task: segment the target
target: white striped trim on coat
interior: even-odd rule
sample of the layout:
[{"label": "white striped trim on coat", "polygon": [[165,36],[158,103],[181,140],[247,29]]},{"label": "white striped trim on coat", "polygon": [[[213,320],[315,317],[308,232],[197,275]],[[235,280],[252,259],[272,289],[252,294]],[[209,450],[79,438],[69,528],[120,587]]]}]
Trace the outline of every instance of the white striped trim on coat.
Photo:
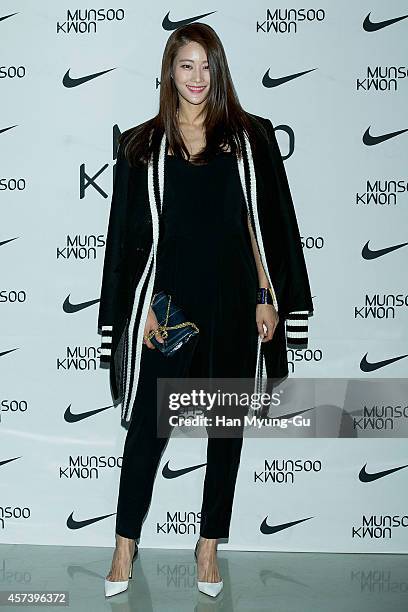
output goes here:
[{"label": "white striped trim on coat", "polygon": [[[254,233],[258,247],[262,264],[270,286],[272,295],[272,299],[274,307],[278,312],[278,304],[267,263],[266,258],[259,221],[257,203],[256,177],[255,172],[251,145],[247,135],[244,131],[243,136],[244,141],[243,152],[248,161],[249,171],[249,188],[250,202],[255,224]],[[261,384],[265,363],[265,359],[264,355],[261,356],[261,350],[262,340],[258,334],[257,353],[254,384],[254,394],[262,391]],[[250,221],[251,219],[246,187],[246,180],[243,156],[241,159],[237,158],[239,172],[245,201],[247,208]],[[252,407],[253,413],[257,411],[256,405]]]},{"label": "white striped trim on coat", "polygon": [[[151,301],[155,279],[157,252],[159,236],[159,222],[158,211],[162,209],[164,182],[164,168],[166,137],[164,132],[160,146],[158,165],[159,169],[159,207],[157,207],[154,185],[154,156],[150,159],[147,170],[148,178],[148,194],[152,220],[153,242],[148,260],[141,278],[137,286],[128,329],[128,349],[126,359],[126,372],[124,396],[121,410],[124,421],[130,421],[137,390],[143,344],[144,327]],[[136,343],[136,352],[134,361],[132,352],[135,322],[141,293],[152,259],[153,265],[144,299],[143,308],[140,317]],[[132,385],[130,384],[132,369],[133,373]]]},{"label": "white striped trim on coat", "polygon": [[[262,263],[271,288],[273,305],[278,313],[278,304],[275,291],[271,280],[271,276],[268,269],[266,259],[259,222],[257,206],[253,204],[257,202],[256,178],[252,152],[250,142],[246,134],[244,133],[245,150],[248,160],[250,175],[250,197],[255,223],[255,233]],[[291,311],[285,321],[287,342],[301,346],[307,343],[308,335],[308,310],[300,310],[298,311]],[[262,376],[264,365],[264,358],[262,364],[259,364],[259,355],[261,342],[259,338],[258,343],[258,352],[256,376],[259,380]],[[238,159],[240,174],[244,195],[246,197],[245,184],[245,177],[243,161]],[[247,198],[245,197],[248,210],[249,210]],[[262,367],[262,370],[258,369]]]}]

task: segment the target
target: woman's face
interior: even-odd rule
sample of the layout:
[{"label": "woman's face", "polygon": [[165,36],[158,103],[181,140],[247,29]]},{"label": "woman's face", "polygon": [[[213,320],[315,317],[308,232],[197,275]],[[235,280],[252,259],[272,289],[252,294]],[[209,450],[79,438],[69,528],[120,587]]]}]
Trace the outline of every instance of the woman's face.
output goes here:
[{"label": "woman's face", "polygon": [[203,103],[209,95],[210,83],[210,76],[206,53],[203,47],[199,44],[192,41],[180,48],[175,58],[173,65],[173,74],[174,82],[180,96],[190,103],[195,105],[199,105]]}]

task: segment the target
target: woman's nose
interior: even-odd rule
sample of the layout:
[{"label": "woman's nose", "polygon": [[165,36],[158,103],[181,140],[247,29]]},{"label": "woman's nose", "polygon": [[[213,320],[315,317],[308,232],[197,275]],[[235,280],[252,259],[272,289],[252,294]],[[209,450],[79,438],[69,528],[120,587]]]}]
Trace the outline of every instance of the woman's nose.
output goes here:
[{"label": "woman's nose", "polygon": [[197,67],[194,69],[193,80],[197,82],[201,82],[203,79],[203,72],[202,68],[198,67]]}]

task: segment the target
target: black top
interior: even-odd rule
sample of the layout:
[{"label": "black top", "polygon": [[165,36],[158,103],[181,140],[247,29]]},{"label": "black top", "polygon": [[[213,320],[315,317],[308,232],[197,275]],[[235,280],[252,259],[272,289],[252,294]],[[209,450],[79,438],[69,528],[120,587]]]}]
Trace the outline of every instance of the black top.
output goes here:
[{"label": "black top", "polygon": [[166,161],[163,206],[154,293],[163,290],[171,294],[173,300],[200,329],[199,343],[191,376],[244,376],[253,377],[255,369],[257,331],[255,318],[258,277],[247,222],[247,213],[235,153],[222,152],[205,165],[196,165],[183,158],[167,154]]}]

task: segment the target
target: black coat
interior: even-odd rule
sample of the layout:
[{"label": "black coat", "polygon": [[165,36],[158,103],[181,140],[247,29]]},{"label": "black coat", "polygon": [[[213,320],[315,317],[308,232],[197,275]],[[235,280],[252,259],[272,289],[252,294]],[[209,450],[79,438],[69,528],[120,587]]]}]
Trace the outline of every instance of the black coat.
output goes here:
[{"label": "black coat", "polygon": [[[98,322],[98,332],[102,334],[100,354],[101,363],[109,364],[113,400],[122,402],[122,416],[126,422],[130,420],[138,380],[145,322],[154,284],[155,260],[161,225],[161,207],[165,165],[164,161],[168,143],[164,133],[153,139],[158,143],[149,166],[130,167],[124,156],[122,145],[118,151],[106,244],[101,289]],[[278,311],[279,321],[272,340],[264,343],[258,342],[258,366],[255,377],[262,376],[264,364],[268,378],[280,378],[288,375],[287,346],[306,347],[308,331],[308,315],[314,311],[308,276],[295,212],[284,166],[271,120],[247,113],[256,127],[257,147],[253,150],[248,141],[242,161],[237,160],[249,214],[267,276],[273,289],[275,307]]]}]

